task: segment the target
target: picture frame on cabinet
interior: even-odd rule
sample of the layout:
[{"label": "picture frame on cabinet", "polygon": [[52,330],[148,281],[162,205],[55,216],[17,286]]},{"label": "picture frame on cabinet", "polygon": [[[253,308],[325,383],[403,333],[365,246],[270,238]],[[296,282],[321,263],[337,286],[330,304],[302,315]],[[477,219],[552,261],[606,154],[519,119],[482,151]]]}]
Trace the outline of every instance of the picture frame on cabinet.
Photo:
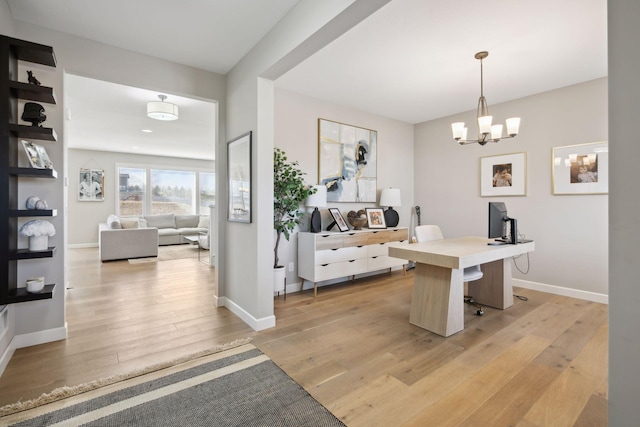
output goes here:
[{"label": "picture frame on cabinet", "polygon": [[368,222],[368,228],[373,229],[383,229],[387,228],[386,221],[385,222],[384,212],[383,208],[365,208],[366,215]]},{"label": "picture frame on cabinet", "polygon": [[330,230],[336,224],[340,232],[344,232],[349,231],[349,227],[346,222],[344,218],[340,212],[338,208],[329,208],[329,211],[334,221],[328,226],[327,230]]},{"label": "picture frame on cabinet", "polygon": [[79,173],[78,190],[78,201],[104,201],[104,170],[92,169],[80,169]]}]

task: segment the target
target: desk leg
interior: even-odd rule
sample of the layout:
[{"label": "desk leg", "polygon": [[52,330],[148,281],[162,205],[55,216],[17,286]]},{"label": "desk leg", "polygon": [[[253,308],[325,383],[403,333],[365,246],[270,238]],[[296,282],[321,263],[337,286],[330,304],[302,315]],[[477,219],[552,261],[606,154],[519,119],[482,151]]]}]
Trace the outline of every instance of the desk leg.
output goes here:
[{"label": "desk leg", "polygon": [[414,285],[410,310],[410,323],[446,337],[460,331],[464,328],[464,306],[463,283],[463,271],[459,269],[451,269],[417,262],[414,277]]},{"label": "desk leg", "polygon": [[478,304],[500,309],[506,309],[513,305],[513,296],[511,266],[511,258],[507,258],[480,265],[483,272],[483,277],[476,281],[468,282],[469,293]]}]

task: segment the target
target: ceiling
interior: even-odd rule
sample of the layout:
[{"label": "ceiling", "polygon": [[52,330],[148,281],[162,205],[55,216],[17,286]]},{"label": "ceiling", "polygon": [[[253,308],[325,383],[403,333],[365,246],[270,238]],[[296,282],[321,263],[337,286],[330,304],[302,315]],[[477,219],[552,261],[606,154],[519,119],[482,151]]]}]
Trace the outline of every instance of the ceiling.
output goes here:
[{"label": "ceiling", "polygon": [[[480,66],[473,54],[483,49],[491,53],[484,61],[484,93],[490,105],[606,76],[607,72],[607,53],[606,0],[447,0],[393,0],[362,23],[277,80],[276,87],[348,107],[410,123],[417,123],[475,109],[480,90]],[[167,0],[6,0],[15,19],[171,61],[225,74],[296,4],[298,0],[185,0],[178,2]],[[139,104],[156,98],[157,93],[121,87],[128,95],[106,97],[99,103],[79,99],[88,93],[94,101],[96,93],[86,87],[76,94],[78,107],[72,106],[71,123],[78,123],[83,114],[105,122],[105,111],[93,111],[92,104],[107,106],[107,100]],[[198,102],[169,94],[169,100],[181,106],[178,122],[156,123],[159,129],[150,135],[161,139],[163,125],[187,122],[189,109]],[[138,116],[147,123],[156,122],[120,104],[115,110]],[[77,130],[83,141],[93,141],[99,138]],[[168,30],[172,36],[157,44],[161,34]],[[138,132],[148,126],[130,125]],[[167,141],[175,141],[175,134],[168,133]],[[136,138],[135,144],[143,146],[144,140]],[[111,144],[123,136],[109,138]],[[113,86],[106,91],[115,94]],[[192,117],[199,122],[203,116]]]}]

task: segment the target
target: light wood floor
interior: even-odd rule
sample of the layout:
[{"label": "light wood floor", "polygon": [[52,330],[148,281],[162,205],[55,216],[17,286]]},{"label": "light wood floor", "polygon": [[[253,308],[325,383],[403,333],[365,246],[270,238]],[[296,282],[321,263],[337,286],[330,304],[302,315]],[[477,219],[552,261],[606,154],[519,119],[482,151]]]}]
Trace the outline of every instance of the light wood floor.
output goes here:
[{"label": "light wood floor", "polygon": [[516,299],[513,308],[503,311],[486,308],[484,317],[476,317],[474,307],[466,307],[465,330],[445,339],[408,323],[413,275],[395,272],[320,289],[317,299],[308,291],[275,300],[276,328],[256,333],[225,308],[212,308],[214,280],[211,270],[194,257],[150,264],[132,265],[125,261],[100,264],[96,249],[70,249],[70,288],[67,295],[68,340],[17,350],[0,381],[0,405],[30,398],[64,384],[73,385],[146,366],[239,338],[252,337],[255,344],[348,426],[605,426],[607,415],[607,305],[516,288],[516,293],[529,297],[527,302]]}]

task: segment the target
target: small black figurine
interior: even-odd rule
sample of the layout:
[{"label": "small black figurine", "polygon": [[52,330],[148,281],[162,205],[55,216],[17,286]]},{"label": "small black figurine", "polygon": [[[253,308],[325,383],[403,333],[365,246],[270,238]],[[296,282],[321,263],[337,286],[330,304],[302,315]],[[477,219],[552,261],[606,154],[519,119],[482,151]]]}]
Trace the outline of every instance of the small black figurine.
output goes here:
[{"label": "small black figurine", "polygon": [[28,77],[28,83],[36,85],[40,85],[41,84],[33,74],[34,73],[30,70],[27,71]]},{"label": "small black figurine", "polygon": [[41,126],[41,123],[46,120],[46,116],[44,108],[40,104],[29,102],[25,103],[22,118],[23,121],[31,122],[33,126]]}]

